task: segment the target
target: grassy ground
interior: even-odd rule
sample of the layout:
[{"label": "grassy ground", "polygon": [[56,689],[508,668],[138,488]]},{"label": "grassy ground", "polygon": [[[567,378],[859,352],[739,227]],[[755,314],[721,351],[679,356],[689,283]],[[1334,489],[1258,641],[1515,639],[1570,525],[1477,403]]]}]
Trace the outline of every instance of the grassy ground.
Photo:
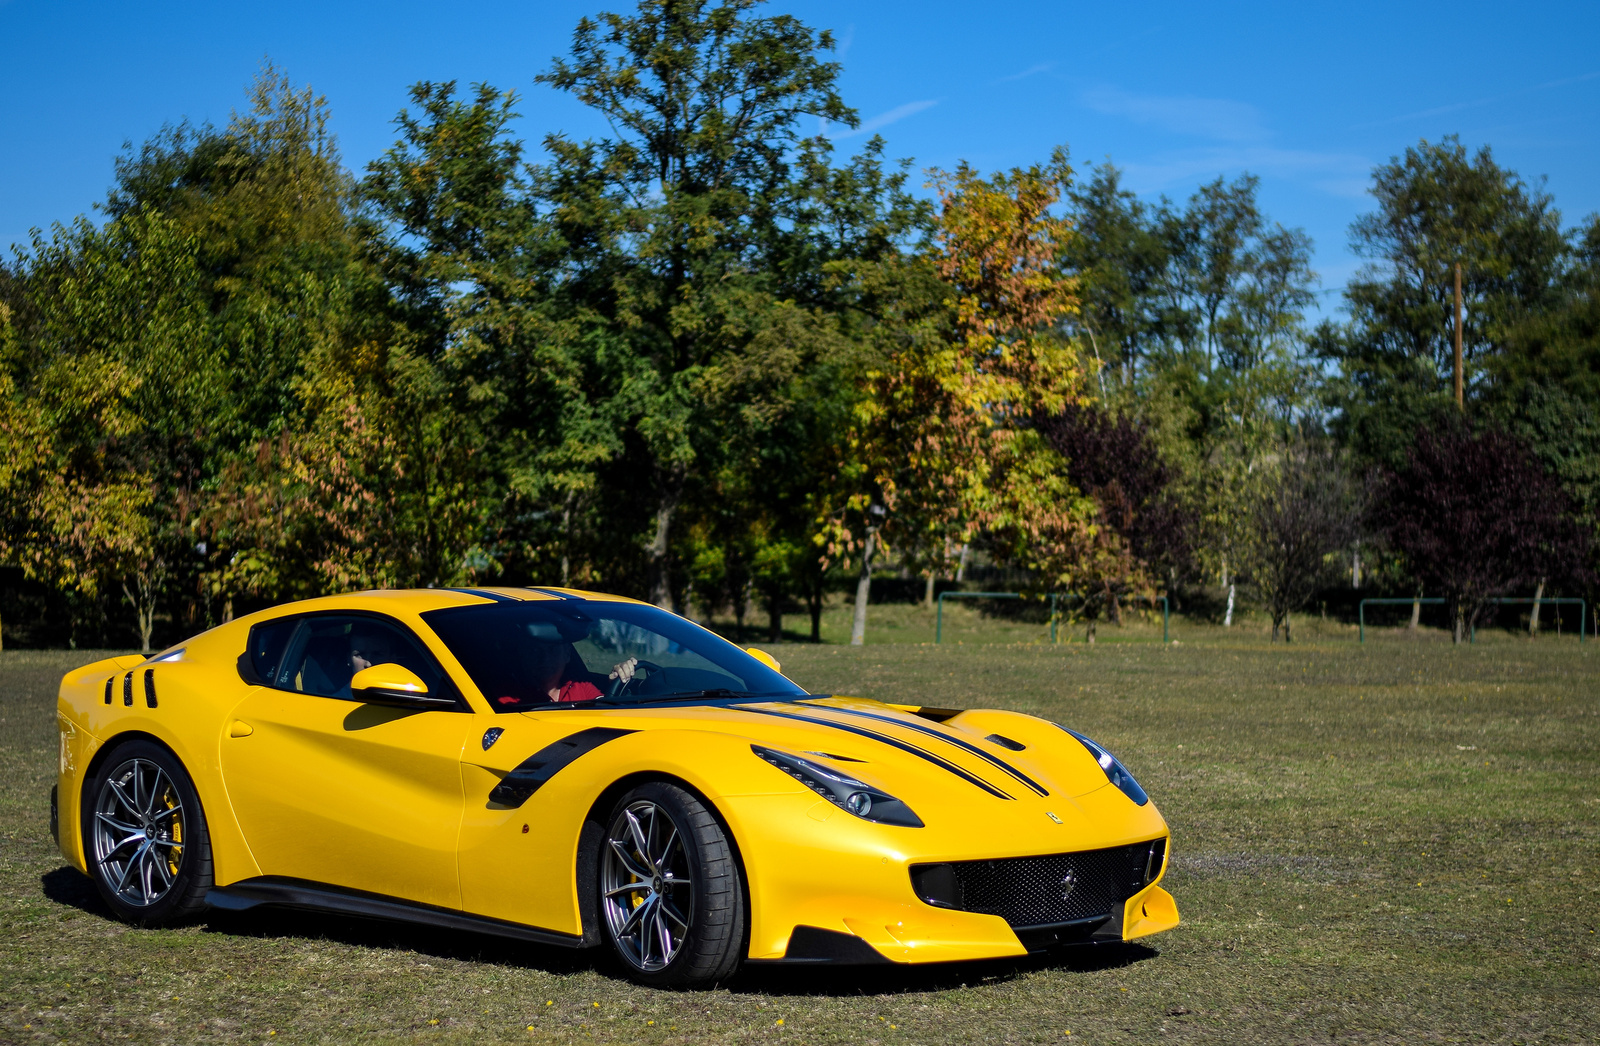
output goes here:
[{"label": "grassy ground", "polygon": [[1177,646],[1102,641],[1099,645],[780,647],[774,651],[802,684],[904,701],[1009,706],[1072,724],[1111,746],[1141,777],[1174,828],[1174,863],[1168,878],[1185,923],[1146,943],[1051,959],[905,971],[754,971],[724,990],[675,994],[639,990],[570,954],[394,926],[292,914],[225,919],[174,931],[135,931],[109,920],[83,877],[64,869],[47,836],[45,796],[54,771],[53,689],[60,672],[89,654],[4,653],[0,668],[0,1041],[585,1043],[1310,1042],[1600,1042],[1600,644],[1501,639],[1458,650],[1436,641],[1267,645],[1248,629],[1225,638],[1192,628]]}]

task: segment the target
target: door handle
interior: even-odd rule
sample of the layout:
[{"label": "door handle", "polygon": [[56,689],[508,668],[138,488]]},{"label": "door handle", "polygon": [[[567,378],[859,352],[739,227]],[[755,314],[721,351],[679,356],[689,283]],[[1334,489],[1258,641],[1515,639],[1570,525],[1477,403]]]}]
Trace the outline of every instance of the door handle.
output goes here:
[{"label": "door handle", "polygon": [[250,736],[253,732],[253,727],[249,724],[241,720],[234,720],[229,727],[229,736],[236,738]]}]

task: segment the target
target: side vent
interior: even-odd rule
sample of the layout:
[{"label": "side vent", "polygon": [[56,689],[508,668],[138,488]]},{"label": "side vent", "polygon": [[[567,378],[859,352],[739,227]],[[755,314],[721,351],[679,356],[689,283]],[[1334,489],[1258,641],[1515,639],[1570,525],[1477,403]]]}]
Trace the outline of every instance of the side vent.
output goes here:
[{"label": "side vent", "polygon": [[124,676],[123,683],[123,702],[124,706],[132,706],[133,702],[133,673],[129,672]]},{"label": "side vent", "polygon": [[105,683],[104,690],[104,704],[111,705],[113,698],[113,689],[114,677],[108,677]]},{"label": "side vent", "polygon": [[157,695],[153,673],[153,669],[146,669],[143,676],[144,690],[147,707],[152,708],[158,707]]},{"label": "side vent", "polygon": [[1010,738],[995,733],[986,736],[985,740],[1011,751],[1022,751],[1027,747],[1023,744]]}]

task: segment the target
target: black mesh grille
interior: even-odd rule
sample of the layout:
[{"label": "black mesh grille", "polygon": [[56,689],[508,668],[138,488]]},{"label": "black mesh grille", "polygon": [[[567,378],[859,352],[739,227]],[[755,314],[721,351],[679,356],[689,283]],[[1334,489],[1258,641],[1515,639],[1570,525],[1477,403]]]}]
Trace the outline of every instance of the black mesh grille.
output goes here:
[{"label": "black mesh grille", "polygon": [[1160,873],[1166,839],[1126,846],[1053,855],[912,866],[912,878],[920,896],[929,902],[967,911],[1002,916],[1013,927],[1051,925],[1106,917]]}]

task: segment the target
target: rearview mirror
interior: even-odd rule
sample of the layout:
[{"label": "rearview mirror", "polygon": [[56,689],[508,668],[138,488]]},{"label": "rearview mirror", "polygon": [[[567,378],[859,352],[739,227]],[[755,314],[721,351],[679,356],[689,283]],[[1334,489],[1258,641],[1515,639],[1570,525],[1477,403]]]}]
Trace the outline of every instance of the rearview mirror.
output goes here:
[{"label": "rearview mirror", "polygon": [[752,647],[745,649],[745,652],[776,672],[781,673],[781,667],[779,662],[770,654],[758,648]]},{"label": "rearview mirror", "polygon": [[369,704],[417,710],[450,709],[456,707],[452,698],[429,695],[427,685],[413,672],[401,665],[393,663],[385,663],[371,666],[356,673],[351,680],[351,692],[354,699]]}]

